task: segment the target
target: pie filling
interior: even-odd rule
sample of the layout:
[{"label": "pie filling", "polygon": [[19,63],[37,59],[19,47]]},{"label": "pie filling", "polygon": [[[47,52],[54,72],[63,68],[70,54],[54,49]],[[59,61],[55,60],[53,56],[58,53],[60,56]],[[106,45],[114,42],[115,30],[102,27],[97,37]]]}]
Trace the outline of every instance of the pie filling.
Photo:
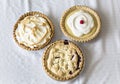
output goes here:
[{"label": "pie filling", "polygon": [[60,43],[54,45],[50,48],[47,60],[47,66],[50,71],[59,76],[67,77],[68,76],[73,74],[74,73],[79,69],[81,69],[80,65],[81,61],[81,57],[79,56],[76,48],[75,48],[71,45],[70,44],[66,39],[64,42]]},{"label": "pie filling", "polygon": [[46,19],[42,17],[37,14],[32,16],[27,16],[22,20],[18,23],[18,26],[15,32],[16,36],[16,38],[20,44],[23,44],[28,47],[33,48],[43,45],[45,42],[46,44],[47,39],[50,39],[51,31],[50,25],[49,24]]}]

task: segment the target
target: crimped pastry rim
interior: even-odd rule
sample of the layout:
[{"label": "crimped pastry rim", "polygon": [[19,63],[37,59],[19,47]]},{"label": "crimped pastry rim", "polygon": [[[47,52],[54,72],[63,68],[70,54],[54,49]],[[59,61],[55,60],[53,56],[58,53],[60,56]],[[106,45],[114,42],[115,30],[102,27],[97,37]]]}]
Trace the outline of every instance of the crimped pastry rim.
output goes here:
[{"label": "crimped pastry rim", "polygon": [[[100,17],[96,11],[92,9],[87,6],[79,5],[75,5],[77,6],[73,6],[65,11],[62,15],[61,19],[60,20],[60,25],[61,29],[65,36],[66,36],[75,41],[80,42],[87,42],[93,39],[99,34],[101,27],[101,22]],[[65,29],[65,20],[68,14],[72,12],[73,10],[77,10],[75,9],[82,9],[86,10],[90,12],[92,12],[92,13],[95,17],[98,25],[96,26],[98,26],[95,32],[95,33],[90,36],[86,38],[81,38],[83,39],[79,38],[76,38],[70,35],[69,34]]]},{"label": "crimped pastry rim", "polygon": [[72,76],[66,77],[62,78],[64,77],[60,77],[56,75],[49,71],[47,67],[45,61],[46,63],[46,58],[45,57],[47,53],[47,52],[51,46],[55,45],[53,44],[64,42],[64,40],[58,40],[54,42],[49,45],[48,45],[43,54],[42,58],[42,62],[43,68],[47,74],[47,75],[56,80],[60,81],[64,81],[72,79],[76,77],[81,73],[83,69],[85,64],[84,59],[85,59],[81,50],[76,44],[70,41],[67,42],[74,44],[73,45],[79,49],[80,53],[79,54],[82,59],[81,63],[82,61],[81,67],[82,68],[78,70],[76,75],[75,72]]},{"label": "crimped pastry rim", "polygon": [[[54,34],[54,26],[52,22],[49,18],[47,18],[49,17],[44,14],[40,12],[36,11],[30,11],[32,12],[23,13],[25,14],[21,15],[17,21],[14,26],[13,33],[13,37],[15,41],[18,45],[24,49],[31,51],[39,50],[45,47],[46,45],[47,47],[47,45],[51,40]],[[51,30],[51,34],[50,39],[46,39],[49,41],[45,41],[47,42],[42,45],[34,48],[32,48],[28,47],[23,44],[20,44],[16,38],[15,32],[17,28],[19,22],[25,18],[26,16],[35,15],[35,14],[39,14],[39,15],[47,20],[50,26]]]}]

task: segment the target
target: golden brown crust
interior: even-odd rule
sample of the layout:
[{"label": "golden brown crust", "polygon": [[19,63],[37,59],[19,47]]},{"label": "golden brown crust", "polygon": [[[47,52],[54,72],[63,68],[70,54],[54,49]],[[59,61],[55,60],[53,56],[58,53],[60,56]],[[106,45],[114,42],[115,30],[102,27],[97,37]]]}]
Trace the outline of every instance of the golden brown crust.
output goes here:
[{"label": "golden brown crust", "polygon": [[[28,12],[24,14],[19,18],[14,26],[13,35],[15,42],[21,47],[27,50],[31,50],[29,51],[34,50],[38,50],[44,48],[51,40],[54,34],[54,28],[53,24],[49,18],[45,15],[41,13],[36,11],[31,11],[33,12]],[[51,30],[50,40],[49,38],[47,42],[46,40],[46,44],[45,42],[43,45],[33,48],[28,47],[22,44],[20,44],[16,38],[15,32],[18,26],[18,23],[22,20],[27,16],[36,15],[34,14],[39,14],[39,15],[47,20],[50,26]]]},{"label": "golden brown crust", "polygon": [[[92,9],[86,6],[83,6],[78,5],[74,6],[65,11],[62,16],[60,21],[60,25],[61,29],[65,36],[66,36],[75,41],[82,42],[88,42],[88,41],[93,39],[97,36],[100,31],[101,27],[101,23],[99,15]],[[91,35],[87,37],[83,38],[77,38],[71,35],[66,31],[65,24],[65,20],[68,15],[69,14],[75,10],[77,10],[78,9],[87,11],[92,14],[93,14],[93,15],[95,18],[97,22],[97,27],[95,32]]]},{"label": "golden brown crust", "polygon": [[64,41],[65,40],[61,40],[57,41],[49,45],[46,49],[43,55],[42,61],[44,70],[45,70],[48,75],[52,78],[56,80],[63,81],[68,80],[74,78],[79,75],[82,70],[84,66],[84,59],[83,54],[80,48],[78,47],[76,47],[78,46],[70,41],[67,41],[71,44],[73,44],[71,45],[78,49],[77,52],[78,50],[78,54],[81,58],[81,61],[79,67],[80,65],[80,69],[79,69],[74,73],[73,74],[66,77],[62,77],[55,74],[48,69],[47,65],[46,61],[47,63],[47,59],[45,58],[49,58],[48,57],[47,53],[48,55],[50,48],[56,44],[63,43]]}]

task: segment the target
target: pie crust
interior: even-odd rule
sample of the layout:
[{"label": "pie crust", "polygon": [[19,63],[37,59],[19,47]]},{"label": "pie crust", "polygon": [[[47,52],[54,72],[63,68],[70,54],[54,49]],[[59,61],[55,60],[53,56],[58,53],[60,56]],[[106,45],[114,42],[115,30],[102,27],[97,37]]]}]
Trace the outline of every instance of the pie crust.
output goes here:
[{"label": "pie crust", "polygon": [[[78,5],[74,6],[65,11],[62,16],[60,21],[60,25],[61,29],[65,36],[66,36],[75,41],[80,42],[86,42],[90,40],[91,40],[97,36],[100,31],[101,27],[101,23],[99,15],[92,9],[86,6],[83,6]],[[66,27],[66,20],[69,15],[70,17],[70,14],[74,13],[72,12],[80,11],[80,10],[84,11],[88,13],[93,17],[95,25],[94,24],[94,28],[90,29],[92,30],[87,34],[82,35],[84,36],[78,37],[77,37],[73,35],[68,27],[67,25]]]},{"label": "pie crust", "polygon": [[[44,48],[51,40],[54,34],[54,28],[53,24],[49,18],[45,15],[39,12],[35,11],[31,12],[28,12],[24,14],[19,18],[14,26],[13,35],[15,42],[21,47],[27,50],[38,50]],[[38,15],[46,20],[50,27],[50,36],[47,40],[46,38],[47,41],[44,43],[42,44],[44,45],[37,46],[33,48],[30,47],[18,42],[18,38],[17,40],[16,35],[15,33],[17,28],[18,28],[18,24],[25,18],[28,16],[35,16],[33,15]]]},{"label": "pie crust", "polygon": [[76,46],[75,44],[70,41],[66,40],[60,40],[58,41],[57,41],[49,45],[45,51],[43,55],[43,60],[42,58],[43,62],[42,61],[43,65],[43,66],[45,70],[49,76],[56,80],[62,80],[60,81],[68,80],[74,78],[78,75],[79,75],[79,74],[83,68],[84,63],[84,59],[81,49]]}]

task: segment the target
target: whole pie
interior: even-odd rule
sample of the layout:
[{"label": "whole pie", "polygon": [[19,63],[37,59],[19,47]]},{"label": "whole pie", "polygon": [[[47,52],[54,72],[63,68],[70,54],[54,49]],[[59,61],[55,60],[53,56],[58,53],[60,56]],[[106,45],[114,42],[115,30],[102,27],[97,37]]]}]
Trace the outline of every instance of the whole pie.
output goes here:
[{"label": "whole pie", "polygon": [[23,48],[27,49],[28,50],[36,50],[40,49],[44,47],[49,43],[53,36],[54,32],[53,24],[52,23],[49,18],[45,15],[39,12],[29,12],[21,16],[17,22],[16,23],[14,27],[14,33],[13,33],[15,41]]},{"label": "whole pie", "polygon": [[48,46],[44,53],[43,58],[43,65],[45,70],[49,76],[57,80],[66,80],[76,77],[81,71],[83,67],[84,62],[84,58],[81,50],[73,43],[67,40],[59,40],[61,41],[57,41]]},{"label": "whole pie", "polygon": [[98,34],[100,30],[101,24],[100,19],[97,13],[93,10],[92,9],[85,6],[74,6],[65,11],[61,19],[60,24],[62,30],[64,34],[73,40],[81,42],[85,42],[90,40],[96,37]]}]

